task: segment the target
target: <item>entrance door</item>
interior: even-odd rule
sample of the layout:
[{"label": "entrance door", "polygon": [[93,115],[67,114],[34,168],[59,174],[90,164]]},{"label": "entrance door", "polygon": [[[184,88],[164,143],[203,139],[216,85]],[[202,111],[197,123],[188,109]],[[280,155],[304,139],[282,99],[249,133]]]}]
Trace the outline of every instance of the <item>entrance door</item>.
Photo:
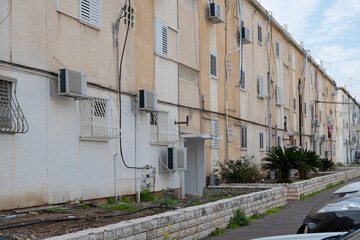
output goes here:
[{"label": "entrance door", "polygon": [[205,144],[204,139],[198,138],[187,138],[184,144],[185,147],[187,147],[187,171],[185,171],[185,193],[190,194],[202,196],[203,192],[203,189],[206,185],[206,176],[205,153]]}]

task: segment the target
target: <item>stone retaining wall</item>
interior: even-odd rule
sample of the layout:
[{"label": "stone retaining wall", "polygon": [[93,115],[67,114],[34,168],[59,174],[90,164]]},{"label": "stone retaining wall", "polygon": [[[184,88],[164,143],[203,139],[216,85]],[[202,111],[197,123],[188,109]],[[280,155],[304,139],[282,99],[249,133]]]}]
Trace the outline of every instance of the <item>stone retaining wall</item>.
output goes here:
[{"label": "stone retaining wall", "polygon": [[268,209],[279,206],[285,206],[287,202],[286,197],[287,191],[285,187],[279,187],[271,189],[239,196],[233,198],[225,199],[199,206],[190,207],[147,217],[125,221],[103,227],[93,229],[85,230],[75,233],[49,238],[48,240],[103,240],[127,239],[125,240],[136,239],[164,239],[163,233],[169,232],[169,223],[173,230],[171,233],[171,239],[200,239],[206,237],[217,228],[225,228],[234,212],[241,207],[248,216],[254,213],[264,213]]}]

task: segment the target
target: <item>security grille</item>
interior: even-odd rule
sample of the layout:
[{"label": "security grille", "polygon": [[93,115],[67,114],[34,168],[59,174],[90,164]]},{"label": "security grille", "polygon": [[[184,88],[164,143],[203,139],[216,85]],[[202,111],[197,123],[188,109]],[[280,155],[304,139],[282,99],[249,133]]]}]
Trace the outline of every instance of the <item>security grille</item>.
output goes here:
[{"label": "security grille", "polygon": [[80,21],[82,21],[88,24],[96,27],[101,28],[101,0],[80,0]]},{"label": "security grille", "polygon": [[101,98],[92,98],[88,99],[80,100],[80,138],[90,140],[98,140],[107,141],[111,139],[119,137],[118,125],[115,116],[108,100]]},{"label": "security grille", "polygon": [[211,147],[214,148],[218,148],[219,146],[219,122],[216,120],[211,120],[210,123],[210,130],[212,138],[210,144]]},{"label": "security grille", "polygon": [[150,142],[154,144],[168,144],[173,143],[179,140],[177,128],[169,112],[151,112],[150,115]]},{"label": "security grille", "polygon": [[262,151],[264,148],[264,132],[260,131],[262,132],[259,132],[259,147]]},{"label": "security grille", "polygon": [[240,87],[240,88],[244,90],[246,89],[246,75],[244,69],[241,71]]},{"label": "security grille", "polygon": [[25,133],[28,131],[29,127],[25,117],[19,104],[16,97],[16,79],[12,80],[13,81],[0,80],[0,133]]},{"label": "security grille", "polygon": [[241,148],[246,149],[247,149],[247,126],[241,126]]}]

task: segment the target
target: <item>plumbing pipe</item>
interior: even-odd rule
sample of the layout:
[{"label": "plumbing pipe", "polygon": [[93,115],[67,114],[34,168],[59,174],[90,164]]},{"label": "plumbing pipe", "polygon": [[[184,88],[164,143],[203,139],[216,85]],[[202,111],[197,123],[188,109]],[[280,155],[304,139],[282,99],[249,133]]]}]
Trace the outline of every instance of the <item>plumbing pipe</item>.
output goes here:
[{"label": "plumbing pipe", "polygon": [[116,160],[116,156],[119,154],[117,153],[116,152],[113,156],[113,160],[114,176],[114,189],[115,201],[117,204],[118,200],[117,187],[117,171]]}]

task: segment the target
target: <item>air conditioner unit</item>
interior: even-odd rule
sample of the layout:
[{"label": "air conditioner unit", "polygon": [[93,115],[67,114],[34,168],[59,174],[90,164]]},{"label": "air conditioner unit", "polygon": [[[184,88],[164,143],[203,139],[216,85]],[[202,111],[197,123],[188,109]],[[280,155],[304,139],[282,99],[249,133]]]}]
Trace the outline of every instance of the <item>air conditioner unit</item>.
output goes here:
[{"label": "air conditioner unit", "polygon": [[157,109],[158,100],[157,99],[157,93],[153,91],[144,89],[140,89],[142,90],[139,90],[138,99],[138,109],[144,111],[156,111]]},{"label": "air conditioner unit", "polygon": [[320,127],[320,120],[319,119],[315,119],[314,122],[315,127]]},{"label": "air conditioner unit", "polygon": [[244,27],[242,27],[242,40],[244,44],[251,43],[251,32],[248,28]]},{"label": "air conditioner unit", "polygon": [[318,137],[317,133],[313,133],[311,136],[311,141],[317,141]]},{"label": "air conditioner unit", "polygon": [[168,147],[167,149],[166,162],[163,164],[166,166],[165,170],[169,171],[183,171],[187,170],[187,148],[183,147]]},{"label": "air conditioner unit", "polygon": [[59,70],[58,81],[58,95],[77,98],[87,96],[87,84],[86,73],[68,69],[61,69]]},{"label": "air conditioner unit", "polygon": [[216,2],[213,2],[209,3],[209,19],[211,19],[214,24],[220,23],[223,22],[223,10],[221,6],[220,5],[215,3]]},{"label": "air conditioner unit", "polygon": [[321,137],[321,141],[323,142],[328,141],[328,136],[325,134],[324,133]]}]

